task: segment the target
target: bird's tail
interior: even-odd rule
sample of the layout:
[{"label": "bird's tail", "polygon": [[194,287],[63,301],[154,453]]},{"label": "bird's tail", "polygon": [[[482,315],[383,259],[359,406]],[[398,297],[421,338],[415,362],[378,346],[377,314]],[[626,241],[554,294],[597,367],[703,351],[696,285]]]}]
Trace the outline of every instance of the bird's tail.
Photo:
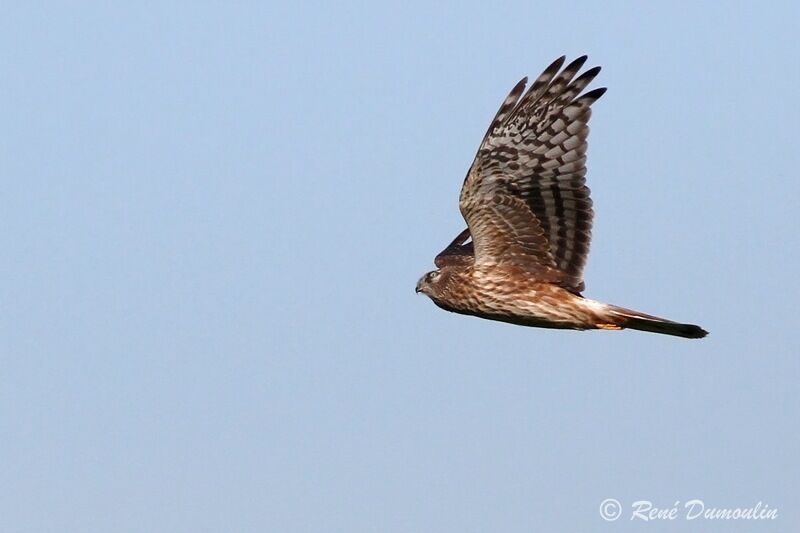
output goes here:
[{"label": "bird's tail", "polygon": [[610,329],[625,328],[643,331],[695,339],[704,337],[709,333],[697,325],[680,323],[649,315],[620,307],[609,305],[607,308],[610,324],[597,324],[600,329]]}]

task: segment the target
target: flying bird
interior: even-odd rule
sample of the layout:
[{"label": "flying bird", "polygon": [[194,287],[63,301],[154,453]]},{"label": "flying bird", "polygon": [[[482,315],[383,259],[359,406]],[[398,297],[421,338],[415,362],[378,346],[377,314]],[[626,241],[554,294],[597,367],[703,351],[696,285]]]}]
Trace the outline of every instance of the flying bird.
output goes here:
[{"label": "flying bird", "polygon": [[605,93],[605,87],[582,92],[601,70],[598,66],[577,75],[588,57],[582,56],[563,67],[566,58],[562,56],[545,69],[526,92],[527,77],[520,81],[504,101],[490,125],[464,181],[459,200],[460,210],[468,226],[435,259],[436,270],[426,273],[417,283],[416,290],[430,297],[436,305],[448,311],[526,326],[578,330],[602,329],[609,330],[631,329],[690,338],[702,338],[708,333],[697,325],[678,323],[636,311],[583,298],[583,272],[589,251],[593,213],[590,191],[585,182],[588,126],[592,105]]}]

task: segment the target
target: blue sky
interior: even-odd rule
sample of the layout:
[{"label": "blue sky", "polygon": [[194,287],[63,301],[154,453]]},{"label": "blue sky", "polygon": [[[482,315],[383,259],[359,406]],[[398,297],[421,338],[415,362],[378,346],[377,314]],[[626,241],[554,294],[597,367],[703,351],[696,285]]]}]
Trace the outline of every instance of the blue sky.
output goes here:
[{"label": "blue sky", "polygon": [[[790,3],[488,3],[198,4],[176,3],[131,6],[84,3],[6,6],[0,25],[2,225],[3,273],[0,283],[0,531],[530,532],[535,531],[791,531],[800,527],[797,310],[798,84],[797,4]],[[594,85],[610,88],[593,109],[588,178],[597,210],[593,246],[586,274],[586,296],[705,326],[712,335],[698,342],[632,332],[564,332],[523,328],[444,313],[412,288],[463,224],[456,205],[460,184],[487,125],[508,90],[524,75],[536,75],[557,56],[586,54],[604,68]],[[714,507],[747,507],[762,501],[780,512],[771,522],[640,523],[628,521],[631,502],[644,499],[664,508],[698,497]],[[605,498],[618,498],[627,514],[613,525],[601,520],[597,508]]]}]

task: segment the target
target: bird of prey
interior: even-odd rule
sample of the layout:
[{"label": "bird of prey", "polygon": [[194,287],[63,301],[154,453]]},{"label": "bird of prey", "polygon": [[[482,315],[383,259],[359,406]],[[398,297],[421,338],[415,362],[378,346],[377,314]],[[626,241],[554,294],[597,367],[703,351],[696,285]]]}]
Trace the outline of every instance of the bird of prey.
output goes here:
[{"label": "bird of prey", "polygon": [[436,305],[448,311],[526,326],[580,330],[600,329],[617,330],[626,328],[689,338],[703,338],[708,333],[697,325],[679,323],[582,297],[584,286],[582,274],[589,250],[593,214],[589,188],[585,185],[588,126],[592,104],[605,93],[605,87],[583,92],[600,71],[600,67],[594,67],[577,76],[588,57],[582,56],[563,67],[566,58],[562,56],[545,69],[526,92],[527,77],[520,81],[505,99],[485,135],[461,189],[459,207],[468,227],[435,258],[436,270],[427,273],[417,282],[416,291],[428,295]]}]

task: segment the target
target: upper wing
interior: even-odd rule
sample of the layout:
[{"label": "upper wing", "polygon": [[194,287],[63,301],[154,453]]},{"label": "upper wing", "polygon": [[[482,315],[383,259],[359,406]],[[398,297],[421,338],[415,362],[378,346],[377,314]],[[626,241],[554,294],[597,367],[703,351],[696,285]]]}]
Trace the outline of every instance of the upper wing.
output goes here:
[{"label": "upper wing", "polygon": [[459,265],[468,266],[474,262],[474,249],[472,241],[467,242],[471,237],[468,227],[460,233],[446,248],[435,257],[434,262],[438,268],[442,268],[446,266]]},{"label": "upper wing", "polygon": [[565,57],[559,58],[540,75],[526,93],[522,95],[526,80],[522,80],[507,97],[490,126],[464,182],[460,197],[460,208],[473,237],[476,263],[508,263],[520,265],[543,279],[576,291],[583,290],[582,274],[589,249],[593,211],[588,188],[585,184],[588,125],[592,105],[605,91],[605,87],[580,94],[599,72],[598,66],[575,77],[587,58],[583,55],[561,70]]}]

